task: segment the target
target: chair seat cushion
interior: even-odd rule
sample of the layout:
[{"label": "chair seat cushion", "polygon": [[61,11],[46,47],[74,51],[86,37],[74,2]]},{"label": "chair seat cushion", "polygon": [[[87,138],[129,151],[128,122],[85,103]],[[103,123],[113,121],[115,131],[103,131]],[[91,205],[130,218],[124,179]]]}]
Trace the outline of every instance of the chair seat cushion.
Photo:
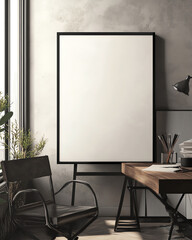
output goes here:
[{"label": "chair seat cushion", "polygon": [[[95,207],[85,206],[71,206],[57,205],[53,203],[49,203],[51,204],[47,204],[47,206],[49,214],[50,221],[55,225],[63,225],[63,224],[79,220],[79,219],[91,217],[96,215],[98,211],[99,210]],[[43,222],[45,221],[45,217],[44,210],[42,205],[37,205],[34,207],[32,206],[19,209],[17,209],[15,213],[16,219],[21,220],[27,220]]]}]

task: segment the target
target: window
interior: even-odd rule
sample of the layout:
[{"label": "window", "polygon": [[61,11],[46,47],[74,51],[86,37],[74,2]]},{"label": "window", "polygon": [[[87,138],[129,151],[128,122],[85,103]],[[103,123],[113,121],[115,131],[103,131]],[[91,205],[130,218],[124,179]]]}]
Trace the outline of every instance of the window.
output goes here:
[{"label": "window", "polygon": [[11,117],[11,122],[14,122],[16,119],[18,123],[19,121],[19,0],[10,0],[10,86],[9,91],[11,106],[11,110],[14,113],[12,119]]},{"label": "window", "polygon": [[4,18],[5,20],[4,8],[5,10],[4,1],[0,1],[0,30],[1,34],[0,41],[0,70],[0,91],[4,93],[4,87],[5,87],[3,79],[4,79],[4,53],[3,55],[4,51],[4,41],[5,23]]},{"label": "window", "polygon": [[[28,128],[26,124],[27,120],[26,119],[25,110],[27,106],[25,97],[27,95],[25,91],[27,88],[26,80],[28,76],[27,75],[26,59],[27,53],[26,49],[27,43],[26,45],[27,34],[26,36],[27,28],[26,20],[27,18],[28,0],[0,0],[0,32],[1,30],[0,40],[0,90],[4,95],[8,94],[10,99],[11,106],[10,107],[11,111],[13,111],[13,117],[11,118],[11,122],[17,121],[20,126],[26,129]],[[6,151],[0,145],[0,160],[4,159],[8,159],[8,152]],[[5,151],[5,157],[3,156]]]},{"label": "window", "polygon": [[[5,80],[4,82],[5,77],[4,73],[5,67],[4,69],[5,64],[4,53],[4,48],[5,30],[5,2],[1,0],[0,3],[0,30],[1,34],[0,41],[0,74],[0,93],[1,91],[3,95],[4,94],[5,86]],[[0,160],[4,159],[4,149],[0,144]]]}]

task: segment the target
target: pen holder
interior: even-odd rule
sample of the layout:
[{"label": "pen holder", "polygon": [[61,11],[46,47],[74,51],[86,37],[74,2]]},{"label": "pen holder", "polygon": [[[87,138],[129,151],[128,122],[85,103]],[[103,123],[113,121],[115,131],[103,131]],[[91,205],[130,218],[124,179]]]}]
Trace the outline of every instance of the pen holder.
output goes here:
[{"label": "pen holder", "polygon": [[[172,164],[177,163],[177,153],[175,152],[173,152],[170,157],[169,160],[168,164],[169,163]],[[169,154],[167,153],[161,153],[161,164],[166,164],[167,162],[166,163]]]}]

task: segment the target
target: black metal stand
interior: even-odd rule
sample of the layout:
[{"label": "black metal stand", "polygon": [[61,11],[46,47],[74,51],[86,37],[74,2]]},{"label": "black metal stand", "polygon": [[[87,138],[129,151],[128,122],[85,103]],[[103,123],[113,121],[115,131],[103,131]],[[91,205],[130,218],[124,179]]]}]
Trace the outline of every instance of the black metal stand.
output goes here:
[{"label": "black metal stand", "polygon": [[177,215],[178,211],[178,207],[179,207],[182,200],[185,194],[182,194],[182,195],[179,200],[176,207],[175,207],[174,211],[169,213],[171,220],[172,224],[171,222],[171,226],[169,232],[169,236],[168,240],[170,240],[172,235],[172,230],[173,232],[174,225],[178,225],[178,219]]},{"label": "black metal stand", "polygon": [[[120,172],[78,172],[78,163],[75,163],[74,165],[73,176],[73,180],[76,180],[77,178],[77,176],[125,176]],[[71,204],[74,205],[75,198],[75,194],[76,184],[73,184],[72,191],[72,195]]]},{"label": "black metal stand", "polygon": [[[73,183],[72,190],[72,194],[71,205],[74,206],[75,199],[75,195],[76,185],[77,184]],[[74,180],[76,180],[77,170],[77,164],[74,164],[73,181]]]},{"label": "black metal stand", "polygon": [[[127,231],[140,230],[140,226],[137,208],[136,199],[136,192],[133,184],[133,180],[129,178],[125,177],[121,196],[115,223],[114,231],[118,232],[121,231]],[[130,217],[120,217],[123,204],[126,188],[127,187],[130,193]]]},{"label": "black metal stand", "polygon": [[170,217],[171,221],[171,226],[169,232],[168,240],[171,240],[173,230],[174,226],[174,225],[178,225],[179,227],[179,222],[178,220],[179,218],[186,222],[189,222],[191,225],[191,222],[190,221],[186,219],[186,217],[182,215],[182,214],[178,212],[178,209],[183,199],[183,198],[185,195],[184,193],[182,194],[175,208],[174,208],[170,205],[169,205],[167,201],[167,197],[166,194],[160,196],[150,189],[149,189],[164,205]]},{"label": "black metal stand", "polygon": [[[164,206],[169,214],[171,221],[171,226],[169,232],[168,240],[171,240],[172,234],[174,228],[174,224],[179,226],[179,222],[178,220],[180,219],[191,224],[191,221],[187,219],[182,214],[178,212],[178,209],[182,201],[185,194],[182,194],[175,208],[168,204],[166,194],[162,195],[159,195],[149,188],[145,187],[139,187],[134,184],[133,185],[133,180],[125,176],[120,200],[117,214],[116,219],[115,228],[114,226],[114,231],[136,231],[140,230],[140,226],[138,214],[137,210],[136,197],[136,190],[139,189],[146,189],[150,191],[155,197],[159,199]],[[126,189],[127,187],[130,193],[130,217],[121,217],[121,212],[123,204]]]}]

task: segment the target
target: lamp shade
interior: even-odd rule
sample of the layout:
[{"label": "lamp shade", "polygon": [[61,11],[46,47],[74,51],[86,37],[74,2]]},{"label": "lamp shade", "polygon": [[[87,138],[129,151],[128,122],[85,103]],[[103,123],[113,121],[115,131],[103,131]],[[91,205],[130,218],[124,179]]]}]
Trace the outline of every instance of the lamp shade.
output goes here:
[{"label": "lamp shade", "polygon": [[188,75],[186,79],[176,83],[176,84],[173,85],[173,87],[174,89],[187,95],[189,95],[189,89],[190,91],[189,86],[189,82],[192,77]]}]

